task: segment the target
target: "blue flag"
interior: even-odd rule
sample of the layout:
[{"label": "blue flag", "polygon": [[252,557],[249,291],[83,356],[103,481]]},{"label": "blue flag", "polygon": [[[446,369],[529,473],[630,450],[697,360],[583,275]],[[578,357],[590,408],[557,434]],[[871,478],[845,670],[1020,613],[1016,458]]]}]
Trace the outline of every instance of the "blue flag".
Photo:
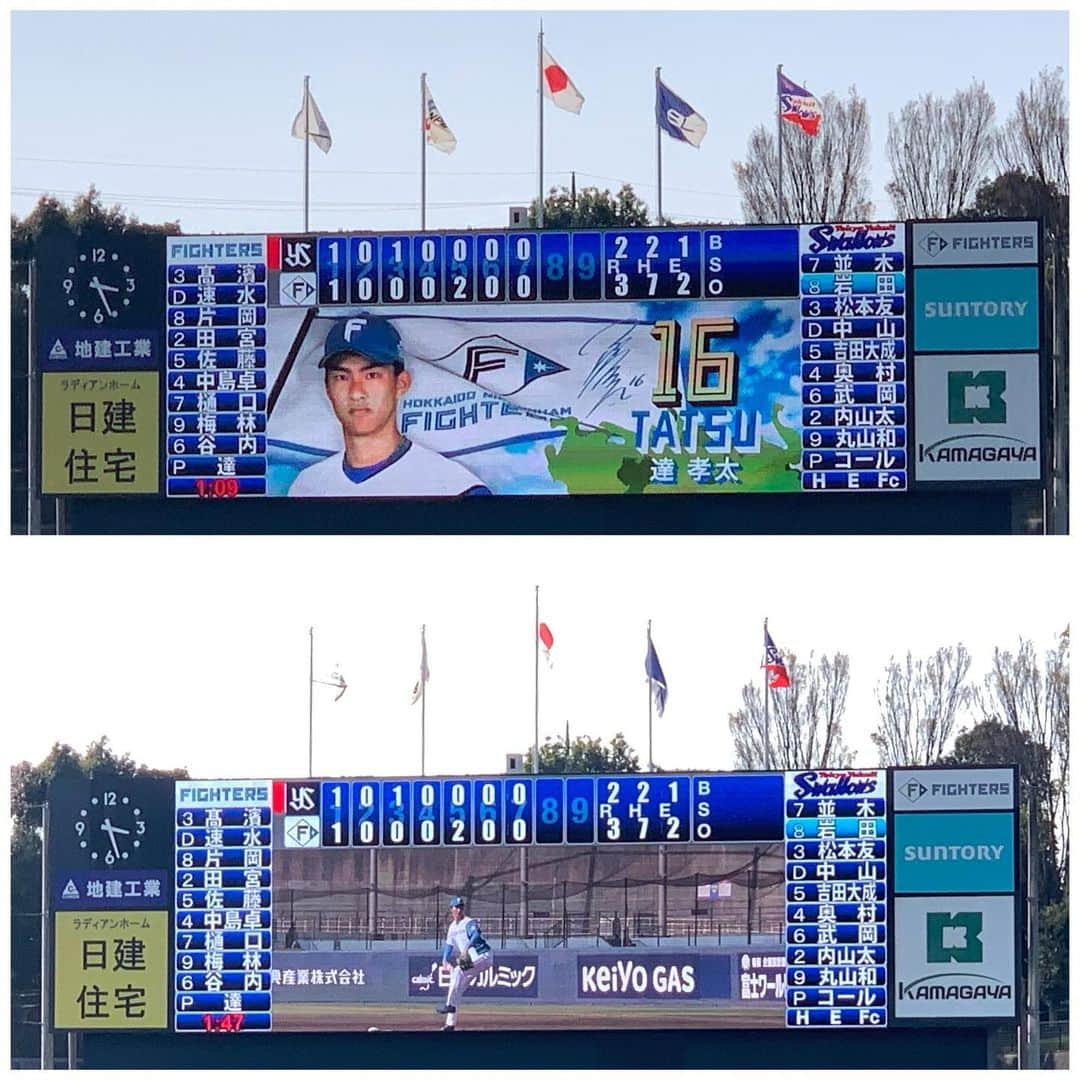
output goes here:
[{"label": "blue flag", "polygon": [[647,652],[645,660],[645,669],[651,688],[658,715],[662,717],[668,693],[667,682],[651,639],[651,631],[647,638]]},{"label": "blue flag", "polygon": [[696,147],[700,145],[707,131],[707,124],[704,118],[657,78],[656,83],[656,119],[658,126],[675,139],[686,142]]}]

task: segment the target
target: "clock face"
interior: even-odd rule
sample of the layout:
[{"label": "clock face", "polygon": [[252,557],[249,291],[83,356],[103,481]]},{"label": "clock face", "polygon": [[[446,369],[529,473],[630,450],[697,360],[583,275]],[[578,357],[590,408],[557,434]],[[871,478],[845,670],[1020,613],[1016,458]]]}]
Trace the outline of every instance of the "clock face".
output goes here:
[{"label": "clock face", "polygon": [[143,812],[129,795],[113,790],[107,790],[91,797],[88,804],[78,811],[74,824],[74,829],[79,846],[94,866],[124,866],[143,844],[147,826]]},{"label": "clock face", "polygon": [[69,313],[83,325],[104,325],[120,318],[136,299],[137,281],[132,265],[116,251],[104,246],[96,246],[80,252],[68,264],[61,284]]}]

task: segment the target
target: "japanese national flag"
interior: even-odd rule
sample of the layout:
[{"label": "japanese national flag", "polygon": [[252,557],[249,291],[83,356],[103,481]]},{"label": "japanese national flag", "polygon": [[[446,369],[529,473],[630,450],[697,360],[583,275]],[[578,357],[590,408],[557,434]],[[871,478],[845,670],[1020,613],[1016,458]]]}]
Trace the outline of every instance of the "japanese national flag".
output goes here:
[{"label": "japanese national flag", "polygon": [[548,666],[552,666],[551,652],[554,641],[552,633],[546,623],[541,622],[538,627],[538,635]]},{"label": "japanese national flag", "polygon": [[542,82],[544,95],[559,107],[576,114],[580,113],[584,99],[566,72],[552,57],[545,46],[542,50]]}]

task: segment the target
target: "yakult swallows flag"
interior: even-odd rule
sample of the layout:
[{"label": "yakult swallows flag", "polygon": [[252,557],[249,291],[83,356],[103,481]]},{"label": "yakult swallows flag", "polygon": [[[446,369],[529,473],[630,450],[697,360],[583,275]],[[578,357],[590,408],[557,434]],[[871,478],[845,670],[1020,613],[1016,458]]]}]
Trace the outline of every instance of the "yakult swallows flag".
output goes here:
[{"label": "yakult swallows flag", "polygon": [[817,135],[822,115],[822,110],[818,99],[805,88],[796,84],[778,71],[777,76],[778,81],[777,90],[780,106],[780,117],[796,124],[809,136]]}]

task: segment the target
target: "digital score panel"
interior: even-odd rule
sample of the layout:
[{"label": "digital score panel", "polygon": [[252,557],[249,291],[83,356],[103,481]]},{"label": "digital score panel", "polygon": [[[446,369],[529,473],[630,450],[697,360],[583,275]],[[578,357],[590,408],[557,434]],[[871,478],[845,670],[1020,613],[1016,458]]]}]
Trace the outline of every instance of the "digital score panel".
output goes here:
[{"label": "digital score panel", "polygon": [[288,781],[275,782],[283,816],[282,842],[285,847],[358,848],[401,848],[495,846],[756,842],[779,842],[784,836],[783,774],[753,774],[576,776],[524,776]]},{"label": "digital score panel", "polygon": [[886,771],[819,770],[785,774],[785,875],[786,1025],[790,1027],[886,1027],[888,1017]]}]

